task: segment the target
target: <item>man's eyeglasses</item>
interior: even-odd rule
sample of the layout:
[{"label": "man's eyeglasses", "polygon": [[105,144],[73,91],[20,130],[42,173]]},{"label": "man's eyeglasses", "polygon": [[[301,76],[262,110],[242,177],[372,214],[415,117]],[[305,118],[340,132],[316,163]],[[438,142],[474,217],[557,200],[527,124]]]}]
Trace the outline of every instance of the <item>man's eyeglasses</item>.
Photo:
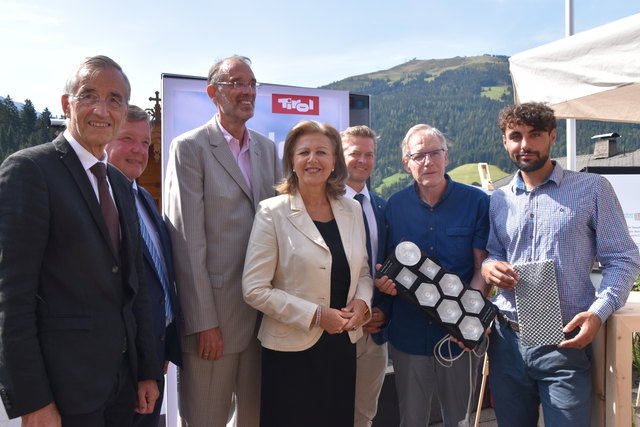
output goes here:
[{"label": "man's eyeglasses", "polygon": [[73,98],[77,99],[81,105],[93,107],[100,103],[100,102],[104,102],[106,106],[109,110],[120,110],[127,103],[121,97],[117,96],[107,96],[104,100],[100,98],[97,94],[91,93],[75,95],[69,95]]},{"label": "man's eyeglasses", "polygon": [[234,81],[232,82],[217,82],[216,85],[225,85],[233,87],[235,89],[243,89],[247,88],[252,89],[256,89],[256,87],[260,86],[260,84],[256,82],[251,82],[247,83],[239,81]]},{"label": "man's eyeglasses", "polygon": [[426,152],[418,152],[405,155],[409,159],[419,164],[424,164],[427,159],[430,161],[440,160],[444,155],[445,149],[441,147],[441,149],[434,150]]}]

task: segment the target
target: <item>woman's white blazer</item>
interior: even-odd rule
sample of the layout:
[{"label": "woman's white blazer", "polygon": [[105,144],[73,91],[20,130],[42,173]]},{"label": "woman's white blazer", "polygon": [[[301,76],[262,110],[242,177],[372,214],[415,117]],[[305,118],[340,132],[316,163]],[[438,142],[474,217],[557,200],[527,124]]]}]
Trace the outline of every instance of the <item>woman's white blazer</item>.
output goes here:
[{"label": "woman's white blazer", "polygon": [[[307,212],[301,196],[297,193],[292,195],[281,195],[261,201],[256,214],[246,255],[242,285],[244,299],[251,306],[264,313],[258,336],[264,347],[279,351],[301,351],[309,348],[317,342],[323,331],[320,327],[309,327],[319,304],[327,308],[330,303],[331,270],[332,260],[330,250]],[[350,269],[348,300],[361,299],[370,307],[373,290],[373,284],[368,267],[365,231],[360,204],[351,198],[339,197],[330,201]],[[351,342],[355,343],[362,335],[362,327],[348,332]]]}]

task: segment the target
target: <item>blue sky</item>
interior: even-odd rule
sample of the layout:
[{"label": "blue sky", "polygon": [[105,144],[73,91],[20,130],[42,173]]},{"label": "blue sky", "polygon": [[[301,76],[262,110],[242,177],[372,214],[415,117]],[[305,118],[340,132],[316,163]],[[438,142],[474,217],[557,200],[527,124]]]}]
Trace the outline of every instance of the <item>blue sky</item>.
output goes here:
[{"label": "blue sky", "polygon": [[[215,60],[234,54],[251,57],[257,80],[269,83],[316,87],[354,75],[390,68],[413,58],[426,59],[489,54],[510,55],[565,37],[564,0],[396,0],[392,2],[376,0],[219,1],[185,0],[180,1],[112,0],[108,2],[21,0],[0,0],[0,96],[10,95],[18,102],[30,98],[38,111],[47,107],[55,114],[61,114],[60,97],[68,73],[83,57],[99,54],[110,56],[123,67],[132,84],[132,102],[146,108],[151,104],[147,99],[160,89],[160,75],[164,73],[204,76]],[[640,12],[640,1],[633,0],[574,0],[574,32],[581,32]]]}]

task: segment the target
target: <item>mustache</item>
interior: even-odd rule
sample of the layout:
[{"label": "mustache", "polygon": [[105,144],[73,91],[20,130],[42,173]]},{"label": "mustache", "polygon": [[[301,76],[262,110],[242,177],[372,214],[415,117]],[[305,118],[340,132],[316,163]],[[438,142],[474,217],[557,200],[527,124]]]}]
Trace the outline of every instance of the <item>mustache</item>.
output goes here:
[{"label": "mustache", "polygon": [[521,150],[517,153],[515,153],[516,157],[518,157],[524,154],[529,154],[540,155],[540,152],[536,151],[528,150]]}]

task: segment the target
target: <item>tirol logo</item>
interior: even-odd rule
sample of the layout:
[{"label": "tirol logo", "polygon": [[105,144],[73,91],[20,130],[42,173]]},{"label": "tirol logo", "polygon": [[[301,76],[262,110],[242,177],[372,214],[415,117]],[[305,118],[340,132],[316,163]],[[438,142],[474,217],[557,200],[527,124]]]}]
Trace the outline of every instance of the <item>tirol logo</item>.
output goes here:
[{"label": "tirol logo", "polygon": [[315,96],[296,95],[272,94],[272,109],[273,113],[288,114],[295,114],[316,115],[320,115],[319,102],[319,97]]}]

